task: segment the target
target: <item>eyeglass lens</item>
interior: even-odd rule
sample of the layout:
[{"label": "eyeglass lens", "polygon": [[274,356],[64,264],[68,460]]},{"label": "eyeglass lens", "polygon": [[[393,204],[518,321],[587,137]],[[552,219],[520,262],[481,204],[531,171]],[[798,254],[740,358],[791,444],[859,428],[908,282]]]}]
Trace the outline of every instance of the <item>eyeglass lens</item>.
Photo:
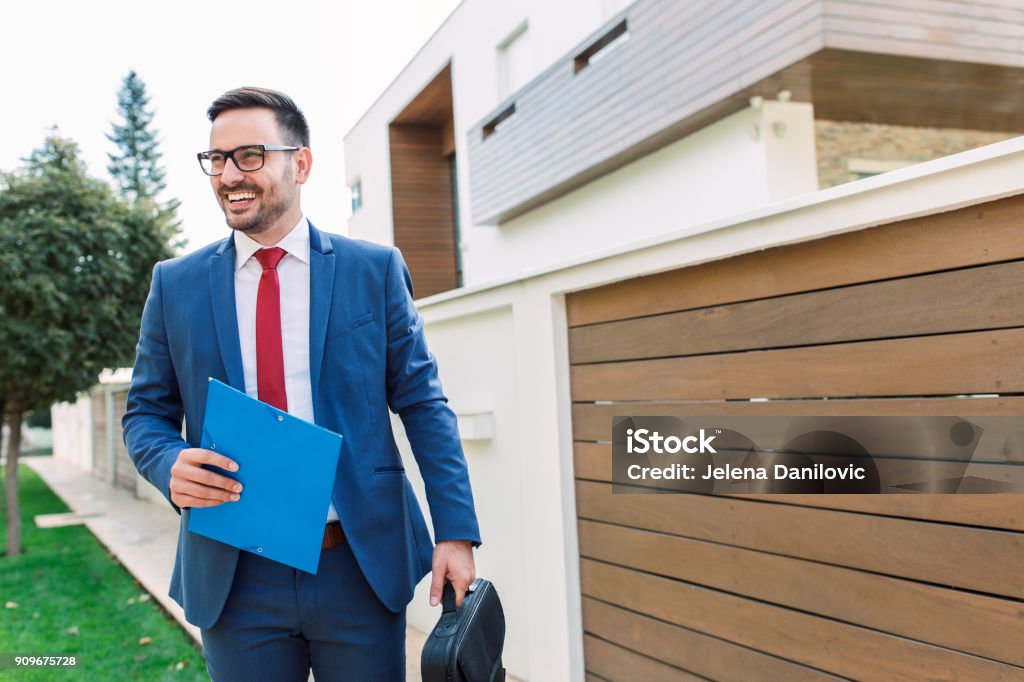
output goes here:
[{"label": "eyeglass lens", "polygon": [[251,146],[236,149],[230,152],[212,151],[200,159],[203,169],[207,174],[216,175],[223,173],[228,156],[232,158],[238,169],[244,171],[252,171],[260,169],[264,162],[264,152],[259,146]]}]

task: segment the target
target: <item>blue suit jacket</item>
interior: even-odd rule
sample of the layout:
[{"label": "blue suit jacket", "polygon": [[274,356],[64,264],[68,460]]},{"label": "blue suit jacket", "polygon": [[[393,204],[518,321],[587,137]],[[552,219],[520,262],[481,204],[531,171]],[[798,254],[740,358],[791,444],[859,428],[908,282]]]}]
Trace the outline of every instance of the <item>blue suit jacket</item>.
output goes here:
[{"label": "blue suit jacket", "polygon": [[[310,225],[310,372],[315,423],[344,435],[332,496],[354,556],[383,605],[399,612],[412,598],[414,587],[431,568],[432,545],[421,511],[404,472],[392,432],[388,407],[401,417],[423,479],[436,539],[480,541],[468,474],[454,416],[443,394],[434,359],[426,347],[422,322],[414,306],[410,276],[398,250],[322,232]],[[143,315],[136,362],[123,423],[125,443],[140,473],[169,499],[170,468],[182,449],[200,445],[209,376],[245,391],[236,317],[234,287],[235,242],[230,237],[191,254],[157,264]],[[184,608],[187,620],[200,627],[210,627],[216,622],[230,589],[239,549],[187,531],[189,509],[183,509],[170,595]]]}]

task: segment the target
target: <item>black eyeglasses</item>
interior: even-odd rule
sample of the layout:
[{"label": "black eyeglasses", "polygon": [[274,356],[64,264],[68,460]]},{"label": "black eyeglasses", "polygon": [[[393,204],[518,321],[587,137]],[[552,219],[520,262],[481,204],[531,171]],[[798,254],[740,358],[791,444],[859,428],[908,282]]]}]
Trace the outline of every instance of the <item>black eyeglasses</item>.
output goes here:
[{"label": "black eyeglasses", "polygon": [[197,153],[197,157],[203,172],[210,176],[217,176],[223,173],[228,159],[232,160],[238,170],[245,172],[257,171],[264,166],[265,153],[271,151],[297,151],[302,148],[292,146],[272,145],[264,145],[260,144],[241,146],[229,151],[211,150]]}]

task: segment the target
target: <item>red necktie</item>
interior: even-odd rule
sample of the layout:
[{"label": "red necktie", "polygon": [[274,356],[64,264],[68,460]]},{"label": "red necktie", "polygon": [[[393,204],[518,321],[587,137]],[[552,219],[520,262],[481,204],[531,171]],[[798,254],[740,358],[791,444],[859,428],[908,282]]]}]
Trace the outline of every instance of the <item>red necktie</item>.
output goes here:
[{"label": "red necktie", "polygon": [[283,249],[275,247],[256,251],[255,256],[262,266],[263,271],[258,287],[256,314],[256,354],[258,399],[287,412],[287,399],[285,385],[281,320],[280,285],[276,267],[286,253]]}]

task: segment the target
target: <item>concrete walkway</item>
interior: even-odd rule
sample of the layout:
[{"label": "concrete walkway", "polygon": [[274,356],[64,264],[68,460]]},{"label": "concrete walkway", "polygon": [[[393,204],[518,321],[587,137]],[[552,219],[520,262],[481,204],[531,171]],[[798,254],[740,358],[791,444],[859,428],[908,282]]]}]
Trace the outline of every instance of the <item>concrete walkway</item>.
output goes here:
[{"label": "concrete walkway", "polygon": [[[25,457],[21,461],[38,473],[45,482],[75,514],[84,517],[84,524],[153,597],[200,643],[199,629],[185,621],[182,609],[167,596],[178,537],[179,518],[169,505],[160,505],[138,499],[125,490],[116,489],[70,463],[51,457]],[[420,680],[419,660],[425,634],[409,627],[407,631],[407,679]]]}]

